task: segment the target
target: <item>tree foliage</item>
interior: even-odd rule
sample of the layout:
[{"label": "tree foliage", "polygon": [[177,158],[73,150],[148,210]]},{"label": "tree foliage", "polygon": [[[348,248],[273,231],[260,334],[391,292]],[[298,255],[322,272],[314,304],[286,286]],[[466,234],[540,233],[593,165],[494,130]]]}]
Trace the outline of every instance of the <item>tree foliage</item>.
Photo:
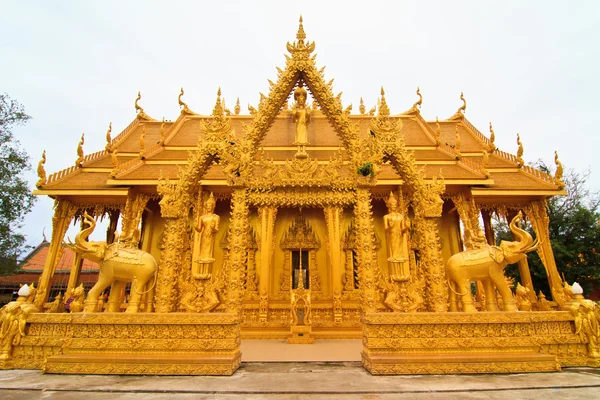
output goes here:
[{"label": "tree foliage", "polygon": [[28,121],[31,117],[26,114],[22,105],[5,94],[0,94],[0,275],[12,273],[16,269],[19,256],[25,248],[25,237],[20,231],[24,216],[33,206],[34,198],[22,173],[30,168],[29,158],[25,151],[20,148],[20,144],[13,134],[13,128]]},{"label": "tree foliage", "polygon": [[[548,199],[549,233],[553,251],[559,273],[571,284],[576,281],[582,285],[585,293],[590,293],[592,280],[600,278],[600,195],[589,190],[585,185],[591,172],[579,173],[569,169],[563,179],[566,186],[567,196],[556,196]],[[528,261],[535,291],[541,290],[548,296],[550,294],[546,271],[537,253],[528,253]],[[500,221],[495,226],[496,240],[512,240],[512,235],[505,221]],[[514,264],[507,267],[506,274],[520,281],[518,266]],[[538,161],[535,167],[545,172],[551,172],[547,165],[542,161]],[[526,224],[525,228],[535,237],[530,224]]]}]

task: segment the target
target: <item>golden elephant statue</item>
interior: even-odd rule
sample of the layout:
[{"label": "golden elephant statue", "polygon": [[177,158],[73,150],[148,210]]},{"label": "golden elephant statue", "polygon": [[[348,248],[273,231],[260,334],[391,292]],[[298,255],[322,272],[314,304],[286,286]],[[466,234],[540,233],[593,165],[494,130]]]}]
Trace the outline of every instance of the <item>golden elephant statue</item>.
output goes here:
[{"label": "golden elephant statue", "polygon": [[464,312],[473,312],[477,311],[473,304],[473,300],[471,292],[471,281],[478,280],[482,282],[485,290],[486,298],[486,310],[491,311],[497,311],[496,295],[495,288],[500,294],[504,304],[504,311],[517,311],[517,306],[504,275],[504,268],[509,264],[515,263],[526,257],[526,253],[536,250],[541,243],[538,241],[534,242],[530,234],[518,227],[522,216],[521,212],[510,221],[510,229],[518,241],[502,241],[499,246],[485,245],[478,249],[467,250],[453,255],[447,261],[446,270],[450,291],[450,311],[458,311],[456,295],[461,296]]},{"label": "golden elephant statue", "polygon": [[98,298],[107,287],[116,281],[132,281],[129,304],[125,312],[134,313],[139,311],[141,296],[151,290],[153,286],[145,292],[143,291],[147,284],[151,282],[156,283],[157,263],[152,255],[131,245],[116,242],[109,245],[105,242],[87,242],[86,240],[96,226],[95,220],[84,212],[84,223],[90,226],[83,229],[75,236],[75,243],[69,243],[69,247],[81,254],[82,258],[98,263],[100,267],[98,281],[88,293],[84,305],[83,312],[94,312],[97,307]]}]

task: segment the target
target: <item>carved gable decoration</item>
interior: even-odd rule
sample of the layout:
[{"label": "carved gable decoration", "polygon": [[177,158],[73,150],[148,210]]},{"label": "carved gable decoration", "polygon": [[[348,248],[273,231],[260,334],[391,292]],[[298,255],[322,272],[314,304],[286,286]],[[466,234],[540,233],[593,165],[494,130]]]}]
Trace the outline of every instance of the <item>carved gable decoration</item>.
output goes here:
[{"label": "carved gable decoration", "polygon": [[[347,251],[350,250],[350,251],[355,249],[356,233],[353,222],[351,222],[341,240],[342,242],[342,249]],[[379,249],[381,246],[381,240],[375,231],[375,249]]]},{"label": "carved gable decoration", "polygon": [[282,238],[280,243],[280,247],[285,250],[290,250],[305,249],[307,250],[320,248],[320,242],[317,235],[302,214],[298,214],[295,219],[295,220]]}]

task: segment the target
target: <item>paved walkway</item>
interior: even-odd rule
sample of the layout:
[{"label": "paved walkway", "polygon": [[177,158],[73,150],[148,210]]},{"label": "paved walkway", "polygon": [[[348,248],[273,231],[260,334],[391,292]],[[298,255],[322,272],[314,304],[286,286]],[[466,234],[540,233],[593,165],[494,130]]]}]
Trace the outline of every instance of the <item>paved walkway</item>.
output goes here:
[{"label": "paved walkway", "polygon": [[104,376],[82,375],[45,375],[38,371],[20,370],[0,371],[0,400],[45,399],[75,399],[79,400],[120,399],[228,399],[331,399],[335,400],[378,399],[506,399],[550,400],[591,399],[600,398],[600,369],[572,368],[559,373],[488,375],[455,375],[371,376],[359,363],[243,363],[241,368],[231,377],[184,376]]}]

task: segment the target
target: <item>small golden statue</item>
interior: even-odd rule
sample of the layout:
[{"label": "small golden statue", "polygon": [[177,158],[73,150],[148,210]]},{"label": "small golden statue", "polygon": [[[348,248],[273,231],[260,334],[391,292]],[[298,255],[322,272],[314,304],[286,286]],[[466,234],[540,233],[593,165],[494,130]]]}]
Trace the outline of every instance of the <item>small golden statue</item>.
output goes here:
[{"label": "small golden statue", "polygon": [[516,294],[515,298],[517,305],[518,311],[531,311],[532,309],[531,303],[528,297],[529,295],[530,289],[518,283],[514,293]]},{"label": "small golden statue", "polygon": [[296,129],[295,140],[293,144],[299,146],[296,156],[298,158],[306,158],[307,156],[305,149],[305,146],[309,144],[307,137],[307,126],[310,121],[311,108],[306,106],[307,92],[300,80],[298,87],[294,90],[294,98],[295,102],[293,105],[291,113],[296,124]]},{"label": "small golden statue", "polygon": [[217,203],[212,192],[205,203],[203,213],[199,218],[198,223],[194,229],[199,233],[199,248],[198,255],[193,263],[192,276],[196,279],[209,279],[211,276],[210,268],[215,260],[213,256],[215,237],[219,227],[220,217],[213,212]]},{"label": "small golden statue", "polygon": [[386,238],[388,250],[388,261],[390,269],[390,276],[392,280],[397,282],[402,281],[407,281],[410,276],[410,272],[408,252],[408,231],[410,223],[401,212],[398,212],[398,201],[392,192],[387,202],[388,210],[388,214],[384,216],[384,226],[386,233]]}]

